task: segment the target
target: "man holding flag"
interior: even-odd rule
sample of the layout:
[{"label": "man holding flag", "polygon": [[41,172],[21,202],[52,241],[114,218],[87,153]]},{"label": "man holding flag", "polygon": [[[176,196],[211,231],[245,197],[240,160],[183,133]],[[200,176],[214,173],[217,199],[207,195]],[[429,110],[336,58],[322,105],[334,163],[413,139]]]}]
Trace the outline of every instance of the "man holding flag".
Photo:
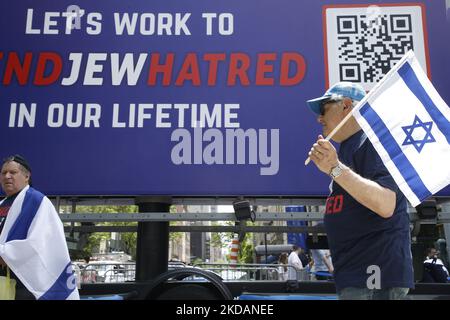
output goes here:
[{"label": "man holding flag", "polygon": [[[311,159],[322,172],[330,175],[333,180],[331,186],[331,193],[327,200],[324,222],[333,259],[335,284],[340,299],[400,299],[406,296],[409,288],[413,288],[413,274],[409,224],[406,199],[397,186],[371,143],[354,118],[350,118],[334,136],[333,140],[341,144],[338,154],[332,144],[320,136],[309,154]],[[323,127],[323,135],[329,135],[348,114],[352,113],[353,106],[365,97],[364,89],[354,83],[337,83],[327,91],[323,97],[308,101],[311,110],[318,114],[318,121]],[[371,265],[380,271],[376,283],[367,283],[372,275]]]},{"label": "man holding flag", "polygon": [[6,267],[11,270],[17,282],[16,299],[26,299],[33,298],[41,300],[54,300],[79,299],[78,293],[66,242],[62,223],[54,207],[48,198],[30,186],[31,168],[23,157],[17,155],[8,158],[3,162],[0,179],[1,185],[6,197],[0,204],[0,263],[3,274]]},{"label": "man holding flag", "polygon": [[[415,58],[413,53],[409,51],[367,96],[360,85],[344,82],[335,84],[321,97],[307,102],[311,110],[316,113],[326,139],[321,134],[309,153],[309,157],[321,171],[332,177],[331,193],[327,201],[324,221],[333,258],[335,283],[340,299],[400,299],[406,296],[409,288],[414,288],[409,223],[406,198],[415,206],[450,183],[449,109],[433,87]],[[330,138],[341,144],[338,153],[330,142]]]}]

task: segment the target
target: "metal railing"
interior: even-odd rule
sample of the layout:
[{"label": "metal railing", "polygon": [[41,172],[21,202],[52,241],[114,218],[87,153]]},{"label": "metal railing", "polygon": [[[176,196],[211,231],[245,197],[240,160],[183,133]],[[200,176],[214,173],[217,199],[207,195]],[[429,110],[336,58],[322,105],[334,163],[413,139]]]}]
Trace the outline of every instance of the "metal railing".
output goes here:
[{"label": "metal railing", "polygon": [[91,283],[115,283],[126,282],[135,280],[135,263],[99,263],[91,263],[83,267],[78,266],[75,268],[77,275],[78,281],[80,284]]},{"label": "metal railing", "polygon": [[[272,264],[240,264],[218,263],[200,263],[193,266],[214,272],[220,276],[225,280],[238,280],[247,281],[270,280],[277,280],[284,281],[288,280],[288,275],[290,270],[294,269],[294,267],[290,265]],[[296,280],[301,281],[311,280],[312,279],[308,270],[306,268],[301,270],[296,270]]]},{"label": "metal railing", "polygon": [[117,283],[134,281],[135,280],[135,276],[136,274],[135,269],[121,270],[117,270],[113,269],[111,270],[107,270],[104,275],[104,282],[107,283]]},{"label": "metal railing", "polygon": [[[293,272],[294,267],[290,265],[274,264],[240,264],[218,263],[200,263],[192,266],[193,267],[211,271],[215,273],[225,280],[242,281],[258,281],[262,280],[281,281],[291,280],[304,281],[308,281],[315,280],[314,274],[307,268]],[[84,267],[77,270],[77,277],[80,284],[95,283],[121,283],[135,281],[136,271],[136,267],[134,263],[90,263]],[[169,270],[186,267],[184,264],[179,264],[169,263]],[[296,279],[288,279],[289,272],[296,274]]]}]

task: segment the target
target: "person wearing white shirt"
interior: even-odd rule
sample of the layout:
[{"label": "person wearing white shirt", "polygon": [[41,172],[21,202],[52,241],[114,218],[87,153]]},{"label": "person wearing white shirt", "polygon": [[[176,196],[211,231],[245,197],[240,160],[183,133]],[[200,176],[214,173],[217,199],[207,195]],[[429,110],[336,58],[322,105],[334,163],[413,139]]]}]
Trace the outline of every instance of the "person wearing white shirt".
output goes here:
[{"label": "person wearing white shirt", "polygon": [[[310,250],[313,260],[313,270],[315,273],[318,272],[327,272],[331,274],[332,274],[334,270],[333,267],[330,255],[329,250],[312,249],[313,250]],[[327,280],[328,278],[327,276],[315,274],[316,281],[317,280]]]},{"label": "person wearing white shirt", "polygon": [[297,272],[303,269],[303,266],[301,261],[299,257],[300,249],[300,248],[294,244],[293,249],[288,258],[288,280],[298,280]]},{"label": "person wearing white shirt", "polygon": [[278,270],[278,279],[284,281],[288,280],[288,253],[285,252],[281,254],[278,261],[279,265]]}]

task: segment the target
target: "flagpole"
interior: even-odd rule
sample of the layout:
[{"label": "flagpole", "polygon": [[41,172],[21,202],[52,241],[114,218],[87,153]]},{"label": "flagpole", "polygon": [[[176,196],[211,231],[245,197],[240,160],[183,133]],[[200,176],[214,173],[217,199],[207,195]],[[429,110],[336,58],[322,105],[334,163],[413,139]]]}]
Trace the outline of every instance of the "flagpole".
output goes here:
[{"label": "flagpole", "polygon": [[[403,65],[406,60],[414,57],[414,52],[410,49],[397,63],[369,92],[354,108],[337,126],[325,139],[325,140],[329,141],[344,124],[350,119],[353,114],[353,111],[357,110],[371,97],[372,93],[377,91],[377,87],[378,89],[392,73],[396,71]],[[311,160],[309,156],[304,163],[305,166],[308,165]]]}]

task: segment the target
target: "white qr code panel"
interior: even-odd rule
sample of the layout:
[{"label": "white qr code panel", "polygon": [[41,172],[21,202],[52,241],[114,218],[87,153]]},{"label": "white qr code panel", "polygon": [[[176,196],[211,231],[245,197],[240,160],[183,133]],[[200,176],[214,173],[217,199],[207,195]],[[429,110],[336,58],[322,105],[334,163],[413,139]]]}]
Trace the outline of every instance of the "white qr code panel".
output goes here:
[{"label": "white qr code panel", "polygon": [[349,81],[361,84],[366,91],[370,90],[402,57],[408,50],[412,49],[424,70],[430,77],[428,57],[427,37],[423,4],[388,4],[376,4],[378,5],[343,6],[324,6],[324,24],[326,77],[327,87],[339,81]]}]

